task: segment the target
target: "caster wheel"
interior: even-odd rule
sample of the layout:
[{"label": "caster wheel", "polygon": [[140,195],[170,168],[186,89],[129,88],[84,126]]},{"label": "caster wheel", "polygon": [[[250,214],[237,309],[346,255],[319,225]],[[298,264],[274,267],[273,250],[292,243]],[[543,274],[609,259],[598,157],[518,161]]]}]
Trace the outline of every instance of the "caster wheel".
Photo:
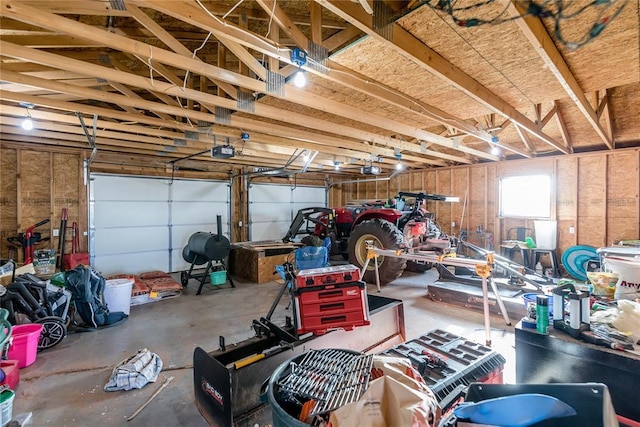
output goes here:
[{"label": "caster wheel", "polygon": [[186,287],[188,284],[189,279],[186,272],[182,271],[180,276],[181,284],[184,287]]},{"label": "caster wheel", "polygon": [[44,325],[38,341],[38,350],[42,350],[52,348],[64,339],[67,333],[67,329],[65,325],[65,321],[59,317],[54,316],[50,316],[39,319],[34,322]]}]

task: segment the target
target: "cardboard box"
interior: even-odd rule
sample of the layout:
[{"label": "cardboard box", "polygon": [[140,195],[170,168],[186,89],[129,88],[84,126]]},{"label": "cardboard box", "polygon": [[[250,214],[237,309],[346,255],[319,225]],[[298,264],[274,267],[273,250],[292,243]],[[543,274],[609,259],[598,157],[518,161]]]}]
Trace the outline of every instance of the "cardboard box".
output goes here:
[{"label": "cardboard box", "polygon": [[54,274],[56,265],[56,260],[55,251],[52,249],[47,249],[43,250],[35,250],[33,264],[36,274]]}]

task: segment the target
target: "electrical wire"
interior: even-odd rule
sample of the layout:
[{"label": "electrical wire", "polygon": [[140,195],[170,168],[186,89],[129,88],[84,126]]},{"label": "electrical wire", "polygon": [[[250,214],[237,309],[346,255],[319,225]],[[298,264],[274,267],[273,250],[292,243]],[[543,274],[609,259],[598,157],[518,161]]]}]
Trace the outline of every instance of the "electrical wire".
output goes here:
[{"label": "electrical wire", "polygon": [[[481,0],[471,4],[466,3],[462,6],[458,6],[458,0],[421,0],[412,10],[425,4],[432,9],[447,14],[456,25],[463,27],[472,27],[489,24],[498,24],[515,20],[527,16],[534,16],[542,19],[553,20],[554,36],[559,43],[573,50],[580,48],[601,34],[604,30],[614,19],[618,17],[630,0],[594,0],[578,8],[574,11],[566,12],[574,4],[574,0],[541,0],[529,2],[525,13],[521,16],[505,16],[511,1],[507,2],[507,6],[497,13],[493,12],[493,18],[488,19],[480,16],[480,12],[473,12],[479,16],[470,16],[469,11],[475,11],[485,6],[498,4],[498,0]],[[566,39],[562,30],[562,25],[570,25],[572,20],[586,13],[590,13],[595,8],[601,8],[593,24],[577,40],[570,40]]]},{"label": "electrical wire", "polygon": [[222,16],[222,18],[223,20],[237,8],[244,0],[239,0],[227,13]]}]

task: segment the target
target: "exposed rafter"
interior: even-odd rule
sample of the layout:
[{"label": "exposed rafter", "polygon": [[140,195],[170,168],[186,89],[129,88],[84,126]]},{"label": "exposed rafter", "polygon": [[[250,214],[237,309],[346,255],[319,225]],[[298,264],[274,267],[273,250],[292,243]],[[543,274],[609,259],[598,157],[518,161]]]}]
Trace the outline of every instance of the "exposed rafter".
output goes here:
[{"label": "exposed rafter", "polygon": [[492,110],[510,119],[518,126],[560,151],[566,153],[567,149],[550,137],[537,129],[537,125],[504,100],[457,67],[452,64],[396,23],[388,24],[392,32],[389,40],[377,33],[373,27],[373,18],[360,7],[354,3],[336,0],[315,0],[332,12],[356,26],[378,41],[383,42],[428,71],[448,82],[474,99]]},{"label": "exposed rafter", "polygon": [[559,82],[564,89],[608,148],[613,149],[612,139],[599,123],[597,114],[589,103],[583,91],[561,55],[540,19],[527,14],[527,6],[525,2],[513,1],[509,0],[509,10],[512,16],[523,16],[523,18],[514,20],[518,26]]}]

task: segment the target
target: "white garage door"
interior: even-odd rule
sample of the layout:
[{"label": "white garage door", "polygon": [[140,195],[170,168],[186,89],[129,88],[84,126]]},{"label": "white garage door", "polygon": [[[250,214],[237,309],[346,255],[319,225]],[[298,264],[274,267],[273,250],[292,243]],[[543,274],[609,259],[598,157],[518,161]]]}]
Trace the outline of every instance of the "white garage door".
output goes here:
[{"label": "white garage door", "polygon": [[250,227],[249,236],[251,241],[280,240],[285,236],[294,217],[299,209],[310,207],[326,207],[326,191],[324,187],[292,186],[265,184],[251,184],[249,188],[249,211]]},{"label": "white garage door", "polygon": [[137,274],[144,271],[158,270],[170,272],[186,269],[188,265],[182,258],[181,253],[191,234],[198,231],[216,232],[216,215],[222,215],[223,235],[229,236],[229,189],[227,181],[174,180],[93,174],[90,180],[90,242],[91,264],[105,275],[120,274]]}]

